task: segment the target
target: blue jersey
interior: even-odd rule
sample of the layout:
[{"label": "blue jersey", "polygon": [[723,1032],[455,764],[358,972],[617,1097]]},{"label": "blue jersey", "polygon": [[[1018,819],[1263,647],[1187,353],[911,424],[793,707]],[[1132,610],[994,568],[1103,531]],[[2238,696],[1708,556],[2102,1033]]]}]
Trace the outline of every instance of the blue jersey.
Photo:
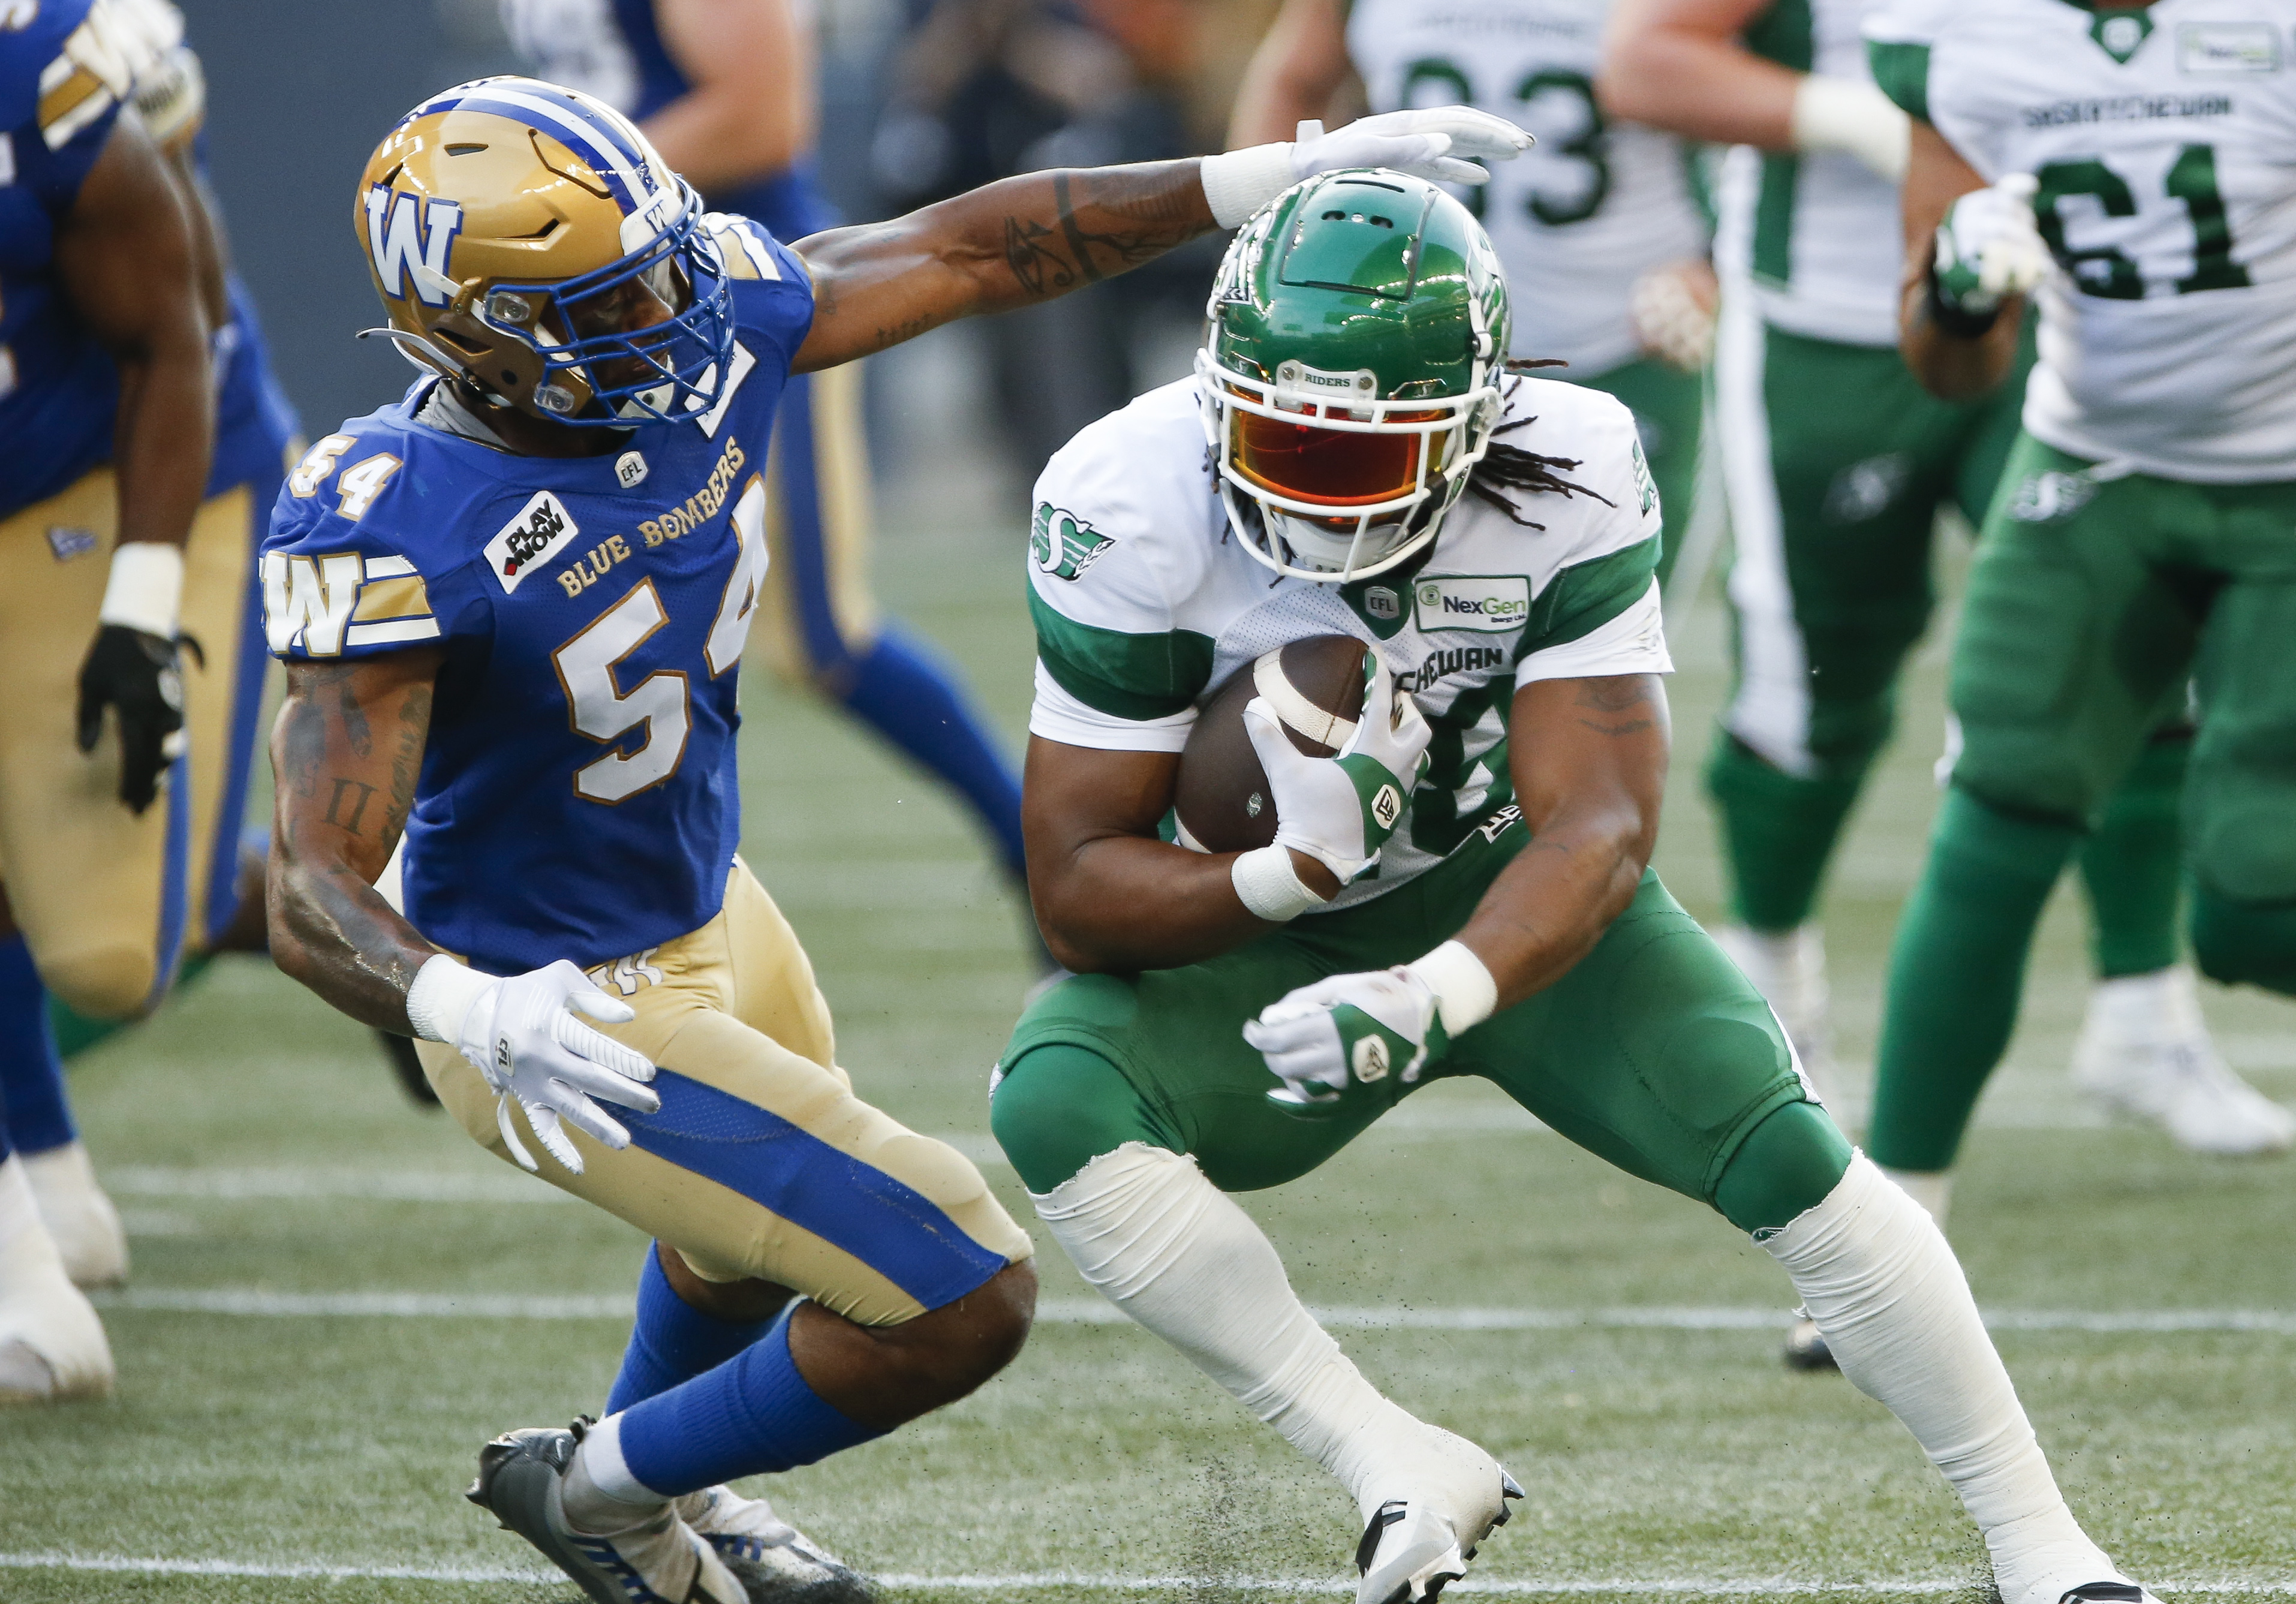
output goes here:
[{"label": "blue jersey", "polygon": [[58,279],[54,257],[55,236],[106,143],[133,82],[129,61],[87,0],[43,0],[28,21],[0,29],[0,449],[9,466],[0,476],[0,517],[58,493],[109,457],[118,385],[111,357],[73,312]]},{"label": "blue jersey", "polygon": [[[316,442],[283,487],[260,561],[269,649],[289,661],[356,659],[435,642],[446,651],[405,839],[402,880],[406,915],[427,938],[489,973],[518,973],[564,957],[586,967],[637,953],[698,929],[717,914],[739,838],[735,672],[767,568],[763,478],[775,408],[813,315],[812,287],[795,256],[745,219],[711,218],[730,274],[737,344],[726,392],[701,422],[648,425],[604,454],[565,460],[512,454],[416,419],[438,381]],[[340,823],[373,829],[383,800],[347,790],[322,801]]]},{"label": "blue jersey", "polygon": [[[594,94],[636,120],[643,121],[689,92],[693,86],[673,61],[660,35],[653,0],[502,0],[502,12],[514,45],[537,77]],[[714,208],[751,217],[781,240],[796,241],[834,225],[838,217],[819,190],[810,158],[776,174],[762,176],[731,191],[710,192],[705,197]]]}]

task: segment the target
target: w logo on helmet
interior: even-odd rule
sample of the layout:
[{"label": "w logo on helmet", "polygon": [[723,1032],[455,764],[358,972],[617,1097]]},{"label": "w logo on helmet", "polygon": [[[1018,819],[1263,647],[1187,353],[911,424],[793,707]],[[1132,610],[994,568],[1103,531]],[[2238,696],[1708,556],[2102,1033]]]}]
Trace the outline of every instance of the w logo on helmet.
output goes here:
[{"label": "w logo on helmet", "polygon": [[378,184],[368,190],[365,200],[368,241],[373,267],[386,299],[407,299],[406,278],[414,278],[415,294],[425,305],[446,307],[458,288],[447,270],[453,241],[462,227],[463,214],[460,203],[398,192]]}]

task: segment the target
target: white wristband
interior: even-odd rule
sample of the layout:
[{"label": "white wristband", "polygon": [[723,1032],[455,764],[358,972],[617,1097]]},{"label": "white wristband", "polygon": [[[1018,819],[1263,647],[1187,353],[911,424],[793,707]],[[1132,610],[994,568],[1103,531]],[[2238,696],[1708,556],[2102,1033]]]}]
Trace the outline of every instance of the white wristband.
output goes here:
[{"label": "white wristband", "polygon": [[1797,148],[1806,151],[1834,151],[1848,153],[1891,183],[1902,182],[1909,160],[1910,119],[1873,83],[1857,79],[1814,74],[1803,77],[1798,87],[1792,113],[1792,134]]},{"label": "white wristband", "polygon": [[1210,209],[1220,228],[1234,229],[1298,181],[1291,142],[1254,146],[1203,158],[1200,164],[1200,178]]},{"label": "white wristband", "polygon": [[1307,912],[1325,907],[1326,902],[1300,880],[1287,847],[1273,845],[1241,854],[1232,864],[1232,882],[1242,903],[1257,917],[1273,922],[1286,922]]},{"label": "white wristband", "polygon": [[1498,994],[1496,981],[1479,956],[1457,939],[1446,942],[1406,968],[1433,991],[1445,1032],[1456,1038],[1489,1017],[1496,1008]]},{"label": "white wristband", "polygon": [[468,1013],[479,996],[496,983],[496,978],[484,975],[440,953],[425,961],[406,994],[406,1009],[410,1023],[422,1039],[451,1043],[459,1041]]},{"label": "white wristband", "polygon": [[136,541],[119,544],[112,557],[98,618],[102,624],[121,626],[171,640],[177,634],[184,556],[180,547],[152,542]]}]

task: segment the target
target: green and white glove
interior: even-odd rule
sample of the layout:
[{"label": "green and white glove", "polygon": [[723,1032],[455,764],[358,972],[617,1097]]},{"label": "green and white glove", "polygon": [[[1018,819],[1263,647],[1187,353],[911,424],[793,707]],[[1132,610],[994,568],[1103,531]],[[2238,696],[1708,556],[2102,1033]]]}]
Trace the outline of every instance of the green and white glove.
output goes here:
[{"label": "green and white glove", "polygon": [[1391,671],[1375,654],[1366,653],[1364,711],[1348,741],[1331,757],[1308,757],[1294,748],[1275,711],[1262,697],[1253,697],[1243,711],[1245,728],[1267,777],[1278,822],[1273,850],[1294,848],[1324,864],[1344,886],[1370,867],[1402,818],[1411,791],[1424,771],[1432,732],[1410,695],[1397,693]]},{"label": "green and white glove", "polygon": [[1989,187],[1965,193],[1955,200],[1938,228],[1931,281],[1937,304],[1950,315],[1975,323],[1988,323],[2005,299],[2029,291],[2046,278],[2054,264],[2037,226],[2031,203],[2038,184],[2034,176],[2013,173]]},{"label": "green and white glove", "polygon": [[1335,976],[1291,992],[1242,1027],[1245,1041],[1260,1052],[1282,1086],[1267,1093],[1268,1101],[1295,1112],[1327,1112],[1338,1106],[1349,1085],[1378,1083],[1396,1074],[1404,1084],[1415,1084],[1429,1066],[1447,1052],[1453,1039],[1488,1017],[1496,1004],[1496,983],[1473,951],[1454,939],[1413,963],[1386,970]]}]

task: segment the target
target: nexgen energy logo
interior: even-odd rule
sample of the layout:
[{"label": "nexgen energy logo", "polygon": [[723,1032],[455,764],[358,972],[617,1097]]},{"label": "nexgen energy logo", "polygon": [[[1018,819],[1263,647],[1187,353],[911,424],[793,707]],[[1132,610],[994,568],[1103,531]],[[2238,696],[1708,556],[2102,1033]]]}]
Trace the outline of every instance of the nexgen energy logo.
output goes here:
[{"label": "nexgen energy logo", "polygon": [[555,495],[545,490],[534,495],[519,513],[489,541],[484,549],[489,565],[506,593],[513,593],[524,577],[538,565],[548,561],[570,542],[578,532],[578,527]]},{"label": "nexgen energy logo", "polygon": [[1527,624],[1530,602],[1529,579],[1521,576],[1423,577],[1414,587],[1415,627],[1421,631],[1469,630],[1496,633],[1516,630]]}]

